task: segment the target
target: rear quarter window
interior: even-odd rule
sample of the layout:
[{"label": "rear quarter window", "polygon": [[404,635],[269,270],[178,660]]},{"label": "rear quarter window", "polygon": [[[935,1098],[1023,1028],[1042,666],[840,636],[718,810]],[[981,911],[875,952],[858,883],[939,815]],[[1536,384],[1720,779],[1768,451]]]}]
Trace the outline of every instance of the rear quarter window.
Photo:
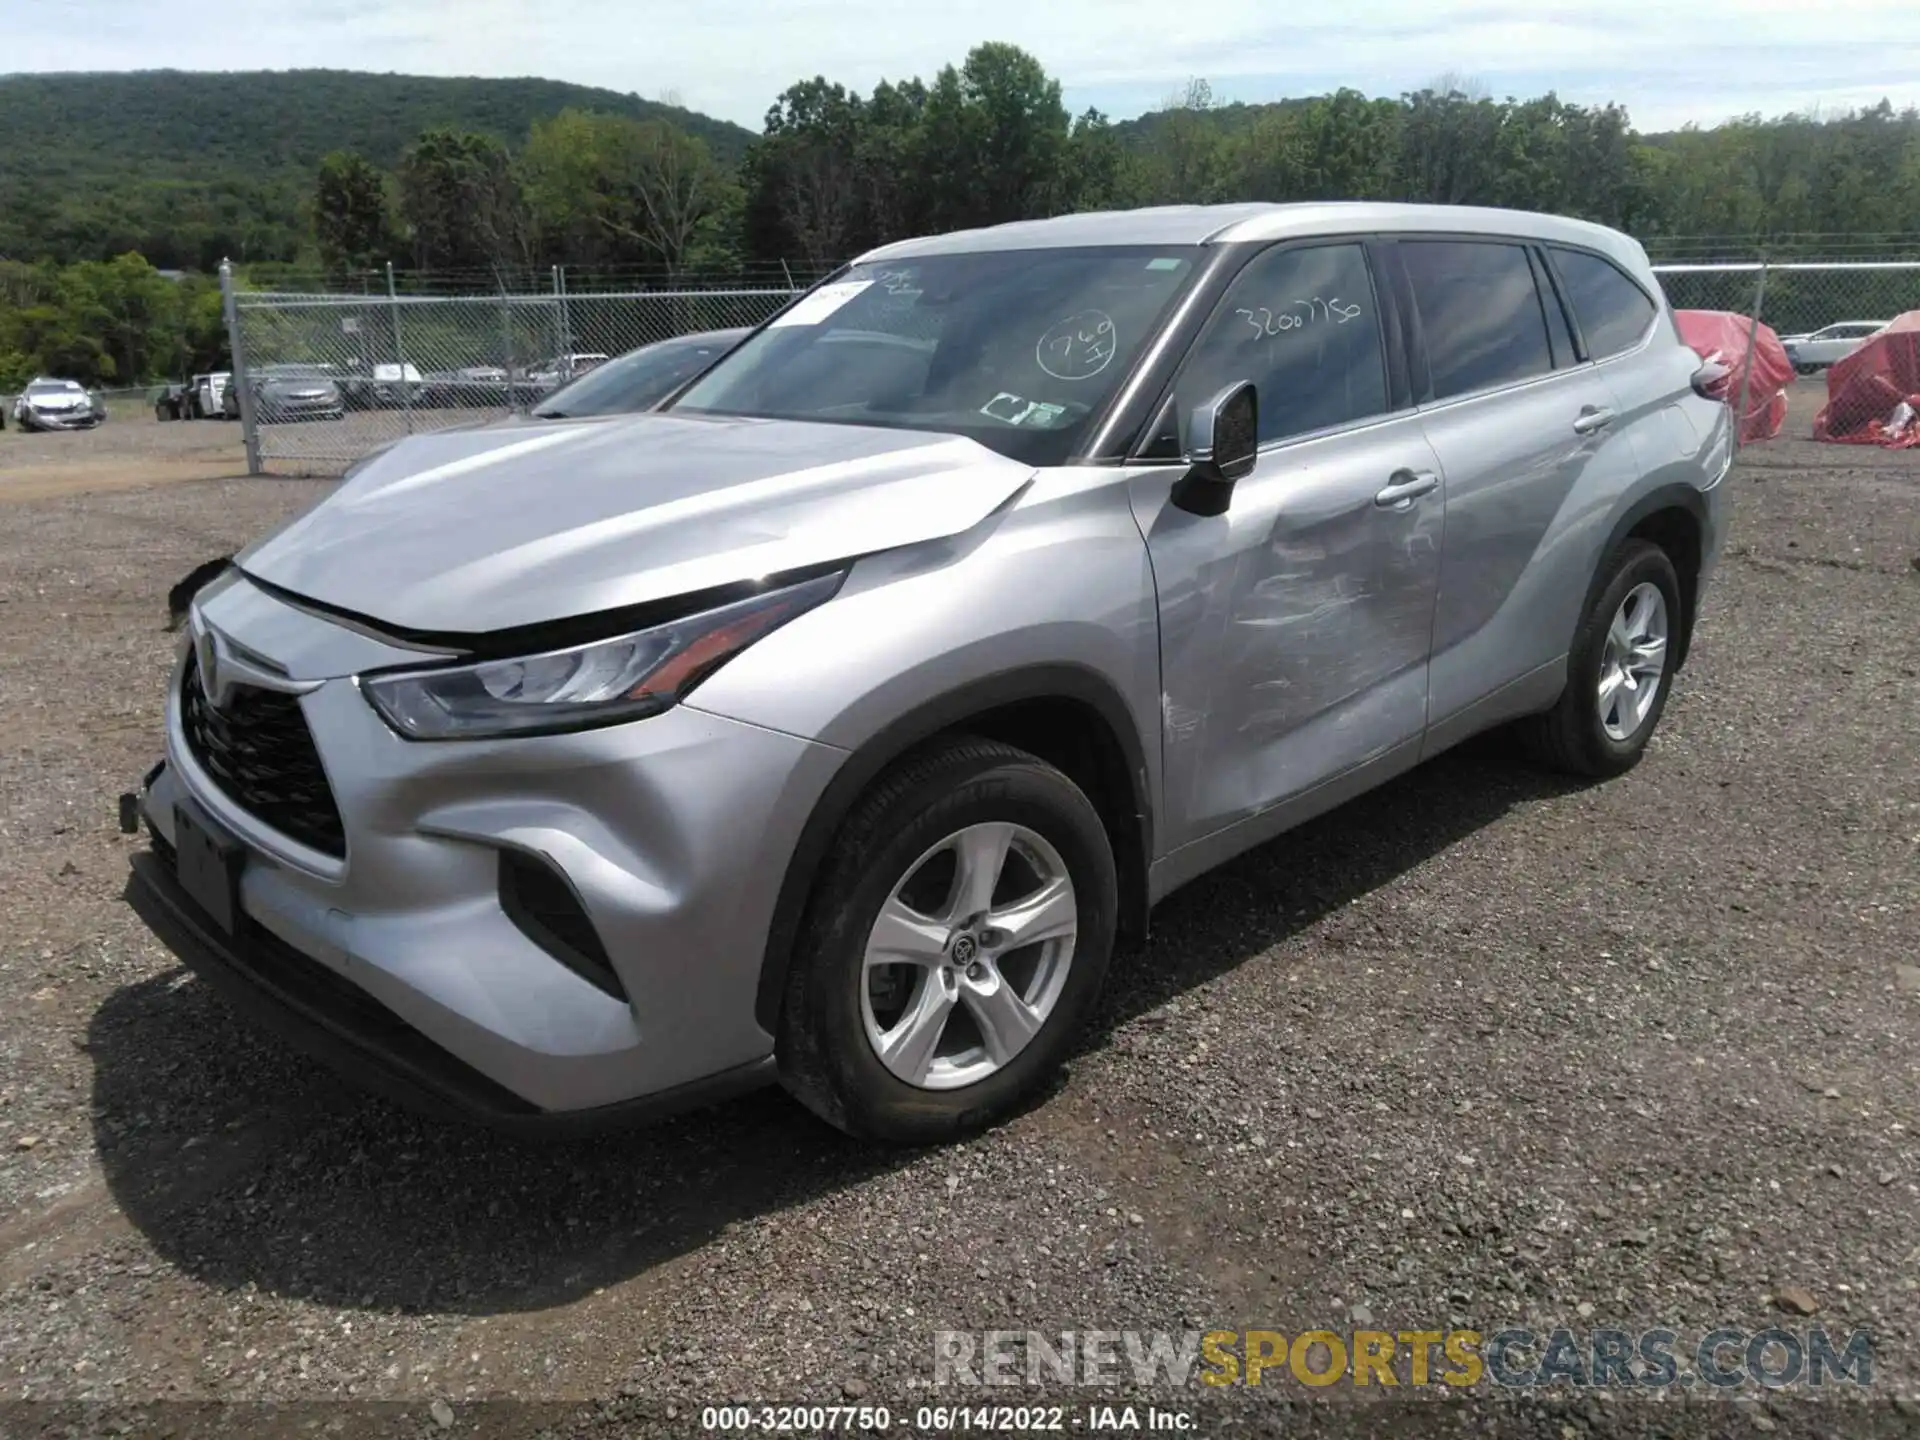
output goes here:
[{"label": "rear quarter window", "polygon": [[1553,261],[1583,335],[1589,357],[1598,360],[1632,349],[1647,333],[1658,311],[1654,301],[1619,268],[1599,256],[1555,247]]}]

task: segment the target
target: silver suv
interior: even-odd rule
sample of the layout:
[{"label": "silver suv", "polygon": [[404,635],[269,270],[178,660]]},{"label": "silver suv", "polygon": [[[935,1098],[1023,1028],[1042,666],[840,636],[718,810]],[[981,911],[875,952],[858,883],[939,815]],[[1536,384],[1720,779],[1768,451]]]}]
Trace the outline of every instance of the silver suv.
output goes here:
[{"label": "silver suv", "polygon": [[153,836],[129,893],[148,922],[194,967],[365,1082],[512,1126],[588,1127],[773,1079],[850,1132],[917,1142],[983,1125],[1037,1089],[1091,1011],[1115,945],[1142,936],[1152,904],[1213,866],[1491,726],[1516,721],[1548,762],[1591,777],[1627,771],[1655,731],[1723,539],[1730,428],[1635,242],[1589,223],[1491,210],[1316,203],[1078,215],[892,244],[847,265],[643,417],[421,434],[365,462],[319,505],[245,551],[196,597],[166,713],[166,758],[121,808]]}]

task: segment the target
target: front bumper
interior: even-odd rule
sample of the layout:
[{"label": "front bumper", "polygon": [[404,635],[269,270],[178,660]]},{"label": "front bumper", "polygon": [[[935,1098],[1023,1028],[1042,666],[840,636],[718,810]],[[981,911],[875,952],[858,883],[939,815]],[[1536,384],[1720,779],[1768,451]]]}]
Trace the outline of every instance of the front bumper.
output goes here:
[{"label": "front bumper", "polygon": [[361,991],[249,919],[236,936],[222,934],[185,891],[174,873],[172,848],[155,835],[152,851],[134,855],[126,895],[129,905],[171,951],[242,1014],[357,1085],[424,1114],[477,1122],[509,1133],[563,1137],[623,1128],[758,1088],[774,1079],[773,1056],[634,1100],[575,1111],[544,1112],[438,1046]]},{"label": "front bumper", "polygon": [[[842,752],[683,706],[642,722],[574,735],[490,742],[414,743],[393,735],[359,693],[351,675],[398,661],[394,647],[282,603],[242,580],[202,600],[202,616],[237,646],[284,667],[289,682],[310,687],[298,700],[339,810],[345,855],[327,855],[297,843],[230,798],[186,741],[178,672],[167,705],[167,759],[136,802],[155,847],[138,861],[129,899],[149,925],[190,966],[362,1083],[501,1125],[566,1129],[618,1121],[769,1078],[773,1043],[753,1013],[774,903],[798,834]],[[596,986],[541,945],[502,905],[505,855],[535,856],[563,878],[603,944],[623,995]],[[187,896],[172,870],[177,804],[196,804],[242,848],[236,921],[231,935]]]},{"label": "front bumper", "polygon": [[343,401],[285,401],[263,400],[259,407],[262,419],[274,422],[290,422],[304,420],[331,420],[344,418],[345,410]]},{"label": "front bumper", "polygon": [[43,430],[76,430],[93,428],[101,423],[101,416],[89,410],[76,412],[59,412],[29,411],[20,413],[17,417],[21,425],[28,428]]}]

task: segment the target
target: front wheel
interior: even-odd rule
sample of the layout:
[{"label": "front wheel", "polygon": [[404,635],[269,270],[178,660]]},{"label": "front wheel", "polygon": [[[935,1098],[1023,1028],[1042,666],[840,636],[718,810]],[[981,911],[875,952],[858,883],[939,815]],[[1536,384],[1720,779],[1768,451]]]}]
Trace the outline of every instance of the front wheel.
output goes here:
[{"label": "front wheel", "polygon": [[1628,540],[1609,560],[1606,580],[1581,623],[1570,652],[1567,686],[1553,709],[1530,720],[1521,730],[1536,756],[1553,768],[1594,778],[1610,778],[1631,769],[1639,761],[1661,717],[1671,687],[1673,650],[1683,619],[1677,575],[1666,551],[1645,540]]},{"label": "front wheel", "polygon": [[1097,998],[1113,948],[1118,908],[1116,862],[1093,803],[1067,776],[1028,753],[995,742],[961,738],[937,744],[895,765],[859,802],[840,834],[805,917],[789,977],[779,1037],[782,1083],[810,1109],[848,1134],[919,1144],[954,1137],[991,1123],[1037,1091],[1054,1071]]}]

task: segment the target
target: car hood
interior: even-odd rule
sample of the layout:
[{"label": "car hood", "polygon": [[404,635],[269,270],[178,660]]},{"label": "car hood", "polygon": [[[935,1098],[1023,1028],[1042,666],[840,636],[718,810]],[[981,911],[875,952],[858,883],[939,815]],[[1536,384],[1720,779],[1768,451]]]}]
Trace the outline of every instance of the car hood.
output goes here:
[{"label": "car hood", "polygon": [[585,615],[966,532],[1023,488],[1035,472],[963,437],[863,427],[737,418],[652,414],[607,421],[461,430],[413,437],[368,459],[320,504],[235,556],[243,572],[297,595],[409,632],[472,634]]}]

